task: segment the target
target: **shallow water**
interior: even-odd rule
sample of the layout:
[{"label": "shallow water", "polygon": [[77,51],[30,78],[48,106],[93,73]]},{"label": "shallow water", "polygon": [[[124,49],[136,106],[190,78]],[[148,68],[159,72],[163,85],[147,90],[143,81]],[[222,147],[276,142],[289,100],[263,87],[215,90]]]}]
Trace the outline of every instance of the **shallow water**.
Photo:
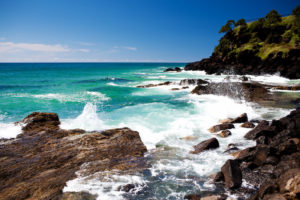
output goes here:
[{"label": "shallow water", "polygon": [[[289,113],[290,109],[284,109],[265,107],[251,103],[213,95],[204,95],[200,96],[189,94],[193,87],[184,90],[172,91],[171,88],[182,88],[177,84],[181,79],[190,78],[200,78],[218,82],[223,81],[226,75],[217,76],[207,75],[203,72],[193,72],[189,71],[164,73],[163,70],[169,67],[183,67],[185,64],[171,63],[86,63],[66,64],[0,64],[0,138],[14,138],[22,129],[12,123],[18,121],[35,111],[52,112],[58,113],[61,121],[61,128],[69,129],[78,128],[89,130],[101,130],[119,127],[128,127],[139,132],[142,140],[148,149],[147,158],[149,168],[140,172],[128,175],[121,175],[117,172],[103,172],[86,177],[81,177],[79,170],[78,178],[68,182],[64,191],[88,191],[104,199],[183,199],[184,195],[201,191],[210,191],[215,192],[220,189],[209,183],[207,177],[218,170],[232,156],[223,153],[229,143],[237,143],[242,147],[253,146],[255,142],[244,140],[243,135],[250,129],[240,128],[238,123],[229,138],[219,138],[220,148],[213,151],[209,151],[196,155],[189,154],[192,146],[215,135],[208,132],[209,127],[218,123],[218,120],[239,115],[245,111],[250,119],[271,119],[281,117]],[[274,75],[267,76],[250,76],[252,80],[270,84],[298,84],[299,80],[290,80]],[[171,80],[173,85],[150,88],[136,88],[136,86],[152,83],[158,83]],[[118,191],[118,187],[130,183],[137,185],[135,189],[129,193]],[[193,141],[186,141],[179,138],[192,135],[198,138]],[[239,81],[239,76],[232,76],[232,81]]]}]

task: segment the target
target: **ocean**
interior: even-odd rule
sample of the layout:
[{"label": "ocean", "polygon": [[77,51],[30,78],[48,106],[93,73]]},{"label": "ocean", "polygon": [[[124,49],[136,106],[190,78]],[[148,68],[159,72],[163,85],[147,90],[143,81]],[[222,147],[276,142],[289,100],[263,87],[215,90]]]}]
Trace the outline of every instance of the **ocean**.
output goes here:
[{"label": "ocean", "polygon": [[[255,142],[243,139],[244,134],[250,130],[237,126],[232,131],[232,136],[219,139],[220,146],[217,150],[209,151],[196,155],[189,153],[193,145],[215,136],[209,132],[208,128],[218,123],[220,119],[237,116],[246,112],[250,119],[272,119],[282,117],[289,113],[292,109],[266,107],[253,103],[246,102],[242,99],[232,99],[228,97],[212,95],[200,95],[190,94],[193,87],[173,91],[172,88],[183,88],[178,84],[181,79],[199,78],[217,82],[223,81],[226,75],[209,75],[201,71],[163,72],[168,67],[184,67],[185,63],[21,63],[0,63],[0,138],[13,138],[21,132],[21,127],[13,123],[19,121],[32,112],[54,112],[58,114],[61,121],[61,128],[68,129],[81,128],[89,131],[123,127],[127,127],[139,132],[141,138],[148,150],[146,156],[149,168],[136,174],[122,175],[115,172],[102,172],[106,175],[84,177],[79,174],[77,178],[68,182],[63,191],[88,191],[93,194],[98,194],[99,199],[168,199],[183,199],[184,195],[202,191],[215,192],[219,189],[209,181],[208,176],[213,173],[217,172],[227,159],[233,158],[228,154],[224,153],[230,143],[238,143],[242,148],[255,145]],[[299,80],[294,81],[275,75],[266,75],[264,76],[249,76],[252,80],[270,84],[292,84],[299,83]],[[130,193],[119,192],[118,187],[126,184],[136,184],[135,189]],[[173,84],[150,88],[138,88],[135,86],[142,85],[160,83],[170,80]],[[186,136],[196,136],[194,141],[179,139]],[[239,81],[239,76],[231,75],[231,81]]]}]

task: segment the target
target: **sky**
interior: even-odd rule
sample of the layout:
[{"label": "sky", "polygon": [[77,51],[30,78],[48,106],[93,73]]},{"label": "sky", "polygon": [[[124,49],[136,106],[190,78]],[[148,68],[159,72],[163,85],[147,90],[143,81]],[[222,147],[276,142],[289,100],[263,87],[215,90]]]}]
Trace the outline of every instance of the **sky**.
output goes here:
[{"label": "sky", "polygon": [[210,56],[222,35],[217,32],[229,19],[237,20],[243,18],[249,21],[265,16],[270,10],[275,9],[282,15],[289,15],[294,8],[300,4],[299,0],[253,0],[249,1],[233,0],[151,0],[0,0],[0,62],[187,62],[196,61]]}]

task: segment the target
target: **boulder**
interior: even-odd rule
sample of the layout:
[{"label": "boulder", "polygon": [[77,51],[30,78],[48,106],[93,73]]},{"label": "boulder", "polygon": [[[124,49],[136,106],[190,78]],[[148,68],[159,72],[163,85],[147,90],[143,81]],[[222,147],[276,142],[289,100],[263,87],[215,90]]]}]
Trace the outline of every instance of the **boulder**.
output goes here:
[{"label": "boulder", "polygon": [[182,70],[178,67],[174,67],[176,68],[168,68],[165,70],[163,71],[166,72],[181,72]]},{"label": "boulder", "polygon": [[256,139],[261,136],[265,134],[272,133],[275,131],[275,128],[270,126],[269,122],[264,120],[262,120],[255,128],[247,133],[244,137],[247,139],[252,139],[252,140]]},{"label": "boulder", "polygon": [[253,128],[256,126],[251,122],[243,122],[245,123],[241,124],[241,127],[246,128]]},{"label": "boulder", "polygon": [[232,120],[230,123],[240,123],[247,122],[248,121],[248,117],[246,113],[244,113],[240,115]]},{"label": "boulder", "polygon": [[201,195],[197,194],[188,194],[184,196],[184,199],[193,200],[200,200],[201,199]]},{"label": "boulder", "polygon": [[215,149],[219,147],[219,143],[217,139],[216,138],[212,138],[201,142],[198,144],[194,146],[192,147],[194,147],[194,151],[192,151],[189,153],[196,154],[201,153],[203,151],[208,150]]},{"label": "boulder", "polygon": [[135,186],[134,184],[127,184],[125,185],[120,186],[116,189],[119,191],[129,192],[136,187]]},{"label": "boulder", "polygon": [[240,168],[239,165],[238,161],[234,160],[227,160],[225,164],[222,166],[221,170],[224,176],[225,182],[225,186],[230,189],[238,188],[241,186],[242,182],[242,173]]},{"label": "boulder", "polygon": [[227,130],[223,130],[218,134],[221,138],[222,137],[224,138],[227,137],[231,135],[231,131]]},{"label": "boulder", "polygon": [[220,124],[210,127],[208,130],[212,133],[214,133],[222,130],[235,128],[233,124],[231,123],[222,123],[224,124]]}]

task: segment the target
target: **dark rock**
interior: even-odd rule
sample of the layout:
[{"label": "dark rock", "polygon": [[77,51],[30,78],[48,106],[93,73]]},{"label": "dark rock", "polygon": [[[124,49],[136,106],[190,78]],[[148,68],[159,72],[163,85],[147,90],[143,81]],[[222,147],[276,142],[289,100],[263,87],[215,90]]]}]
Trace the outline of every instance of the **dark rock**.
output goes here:
[{"label": "dark rock", "polygon": [[220,124],[210,127],[208,130],[212,133],[227,129],[231,129],[235,127],[234,126],[232,123],[222,123],[224,124]]},{"label": "dark rock", "polygon": [[222,172],[221,171],[219,172],[215,173],[217,174],[213,174],[209,177],[212,178],[213,182],[219,182],[224,181],[224,176]]},{"label": "dark rock", "polygon": [[241,150],[237,147],[230,147],[232,148],[229,148],[223,152],[226,153],[230,153],[231,154],[235,152],[239,151]]},{"label": "dark rock", "polygon": [[200,79],[183,79],[185,80],[181,80],[179,84],[180,85],[196,85],[207,84],[210,82]]},{"label": "dark rock", "polygon": [[129,191],[135,188],[135,185],[133,184],[128,184],[118,187],[117,191],[118,189],[118,191],[131,192]]},{"label": "dark rock", "polygon": [[249,77],[244,76],[240,77],[240,80],[244,81],[248,81],[250,79],[248,78]]},{"label": "dark rock", "polygon": [[166,82],[161,83],[157,84],[153,84],[143,85],[135,86],[138,88],[147,88],[161,86],[165,85],[169,85],[173,82],[168,81]]},{"label": "dark rock", "polygon": [[247,133],[244,137],[247,139],[253,139],[251,140],[258,138],[260,136],[265,135],[263,134],[273,133],[275,131],[274,127],[272,127],[270,126],[268,121],[262,120],[264,121],[262,121],[252,130]]},{"label": "dark rock", "polygon": [[253,119],[249,121],[252,123],[260,123],[262,121],[257,119]]},{"label": "dark rock", "polygon": [[165,70],[163,71],[166,72],[175,72],[173,71],[177,72],[181,72],[182,70],[178,67],[174,67],[176,68],[168,68]]},{"label": "dark rock", "polygon": [[209,150],[218,148],[219,147],[219,143],[217,139],[216,138],[212,138],[201,142],[198,144],[194,146],[192,147],[194,147],[194,151],[192,151],[189,153],[196,154],[197,154],[205,150]]},{"label": "dark rock", "polygon": [[251,122],[243,122],[245,123],[241,124],[241,127],[248,128],[253,128],[256,126]]},{"label": "dark rock", "polygon": [[231,131],[227,130],[223,130],[218,134],[221,138],[222,137],[224,138],[227,137],[231,135]]},{"label": "dark rock", "polygon": [[[18,138],[8,143],[0,144],[0,155],[1,159],[0,166],[0,193],[1,199],[33,199],[37,200],[52,199],[61,199],[63,194],[61,190],[65,187],[66,182],[76,177],[75,172],[80,170],[83,163],[89,163],[84,168],[83,175],[88,175],[103,171],[114,170],[118,170],[124,174],[141,169],[146,165],[143,155],[147,150],[141,140],[138,132],[125,128],[112,129],[101,132],[86,132],[80,129],[70,130],[63,130],[58,127],[59,123],[57,115],[53,113],[33,113],[21,121],[27,124]],[[65,195],[64,199],[82,197],[86,194],[69,193]]]},{"label": "dark rock", "polygon": [[189,195],[185,195],[184,198],[184,199],[193,200],[200,200],[201,199],[201,195],[197,194],[187,194]]},{"label": "dark rock", "polygon": [[170,90],[175,91],[180,90],[180,88],[173,88]]},{"label": "dark rock", "polygon": [[242,173],[240,168],[239,165],[238,161],[234,160],[227,160],[225,164],[222,166],[221,170],[224,176],[225,180],[225,186],[230,189],[238,188],[241,186],[242,182]]},{"label": "dark rock", "polygon": [[232,123],[240,123],[247,122],[248,121],[248,117],[246,113],[244,113],[239,116],[235,118],[230,122]]}]

